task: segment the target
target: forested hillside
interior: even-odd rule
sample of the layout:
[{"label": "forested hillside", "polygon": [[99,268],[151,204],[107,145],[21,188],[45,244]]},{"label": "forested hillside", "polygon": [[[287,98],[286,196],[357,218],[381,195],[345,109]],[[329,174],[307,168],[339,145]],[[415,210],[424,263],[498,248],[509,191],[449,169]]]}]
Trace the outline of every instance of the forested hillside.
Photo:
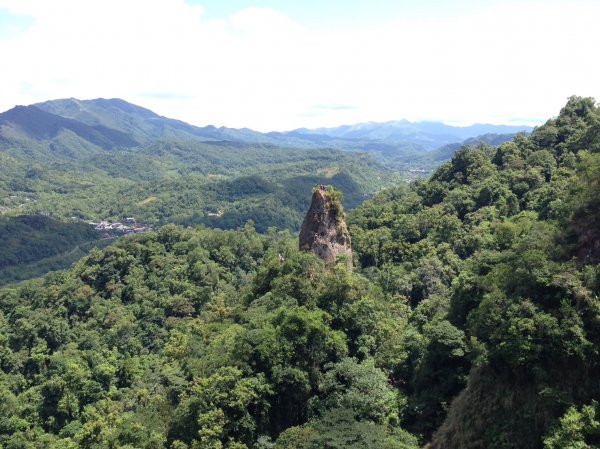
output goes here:
[{"label": "forested hillside", "polygon": [[356,268],[349,272],[344,264],[328,269],[311,253],[298,252],[296,235],[274,229],[257,234],[251,223],[232,231],[171,226],[147,234],[125,238],[80,260],[71,270],[0,292],[0,445],[7,448],[196,448],[259,449],[415,448],[429,443],[432,448],[579,448],[599,446],[600,348],[600,246],[599,242],[600,110],[592,99],[573,97],[556,117],[531,133],[495,148],[484,144],[461,149],[429,179],[385,190],[348,215]]},{"label": "forested hillside", "polygon": [[[392,183],[398,176],[368,156],[345,153],[333,150],[301,150],[283,149],[270,146],[226,143],[172,143],[162,142],[151,147],[142,154],[131,151],[116,151],[109,154],[98,154],[82,161],[34,163],[0,152],[0,213],[4,213],[6,223],[16,223],[22,215],[50,215],[54,221],[41,240],[53,240],[54,255],[66,254],[71,255],[41,262],[46,253],[35,248],[47,246],[44,241],[36,240],[23,226],[4,226],[2,238],[11,241],[6,250],[14,249],[14,254],[0,260],[0,284],[44,274],[52,269],[67,268],[75,259],[71,256],[82,257],[99,237],[92,227],[82,222],[108,220],[118,223],[131,216],[140,224],[156,226],[172,223],[187,225],[203,224],[209,227],[233,229],[253,219],[257,231],[264,232],[273,225],[281,229],[297,230],[308,207],[312,187],[319,182],[333,183],[346,194],[348,207],[356,207],[383,187]],[[61,239],[61,233],[75,226],[73,221],[79,221],[78,229],[88,226],[86,233],[75,233],[84,239]],[[37,261],[12,256],[26,253],[40,256]],[[25,263],[33,268],[24,270]]]},{"label": "forested hillside", "polygon": [[100,241],[101,233],[87,224],[70,222],[65,223],[43,216],[18,216],[14,217],[0,217],[0,285],[44,275],[50,271],[65,268],[87,254],[89,250],[95,246],[101,247],[106,245],[110,242]]},{"label": "forested hillside", "polygon": [[[48,214],[61,219],[74,217],[85,220],[109,219],[116,221],[133,216],[140,222],[159,224],[171,222],[186,224],[200,223],[223,228],[239,227],[252,218],[261,231],[273,226],[294,229],[299,226],[302,212],[308,204],[306,195],[315,183],[331,180],[344,191],[352,207],[401,176],[369,156],[321,148],[302,149],[285,147],[267,135],[252,131],[210,127],[201,128],[160,116],[146,109],[117,99],[81,101],[71,99],[51,101],[31,106],[19,106],[0,114],[0,214]],[[224,212],[220,220],[208,219],[210,213]]]},{"label": "forested hillside", "polygon": [[[302,211],[308,206],[310,189],[320,181],[333,182],[345,191],[352,207],[358,205],[367,197],[399,177],[368,156],[349,154],[333,150],[289,150],[267,146],[235,145],[231,144],[188,143],[160,143],[146,150],[144,154],[132,152],[117,152],[105,155],[97,155],[80,163],[32,164],[4,154],[6,177],[1,192],[6,213],[51,213],[54,217],[66,219],[73,216],[85,220],[109,219],[119,221],[126,217],[135,217],[138,221],[151,224],[179,223],[183,224],[204,223],[210,226],[226,228],[240,226],[248,219],[253,219],[262,231],[270,226],[297,229],[302,219]],[[209,219],[208,212],[224,211],[220,220]]]},{"label": "forested hillside", "polygon": [[257,234],[250,225],[238,231],[184,230],[169,226],[157,233],[125,239],[103,251],[95,251],[69,271],[1,294],[2,325],[2,444],[8,447],[187,447],[271,447],[270,441],[283,432],[278,447],[288,447],[312,440],[318,448],[326,439],[342,442],[357,437],[375,444],[413,445],[415,439],[396,428],[403,399],[389,384],[388,375],[370,353],[382,355],[392,350],[397,326],[406,319],[408,309],[400,297],[390,301],[379,289],[360,276],[349,274],[343,267],[326,273],[321,262],[311,254],[297,252],[295,239],[285,233]]},{"label": "forested hillside", "polygon": [[[308,130],[285,133],[260,133],[249,130],[208,127],[201,128],[160,116],[149,110],[118,99],[75,100],[67,99],[16,107],[0,115],[0,214],[51,214],[54,218],[65,219],[73,217],[84,220],[120,220],[129,216],[148,224],[202,224],[223,228],[235,228],[251,218],[261,232],[272,226],[297,230],[312,186],[319,182],[333,183],[345,193],[348,207],[355,207],[375,192],[398,181],[414,179],[424,175],[452,156],[459,143],[428,152],[439,144],[462,139],[484,130],[514,131],[521,128],[486,125],[462,128],[433,123],[368,124],[368,136],[356,130],[346,136],[323,136]],[[494,138],[483,136],[474,139],[487,141]],[[366,126],[357,125],[363,132]]]},{"label": "forested hillside", "polygon": [[[200,128],[160,116],[148,110],[120,100],[93,100],[83,102],[71,99],[14,108],[0,115],[0,213],[10,220],[26,215],[50,216],[55,220],[52,229],[70,229],[73,221],[98,222],[105,220],[118,223],[130,217],[147,226],[175,223],[183,225],[199,224],[226,229],[242,226],[248,220],[253,220],[258,231],[263,232],[273,225],[281,229],[298,230],[312,187],[319,182],[333,183],[345,193],[348,206],[355,207],[379,190],[401,179],[401,175],[369,156],[328,149],[301,149],[251,142],[264,135],[256,132],[209,127]],[[87,252],[97,238],[88,236],[87,240],[60,240],[60,231],[51,236],[51,231],[40,240],[33,238],[20,226],[6,226],[3,233],[15,253],[1,261],[0,285],[44,274],[50,270],[64,268]],[[30,249],[46,246],[48,239],[54,239],[52,257],[45,257],[45,252]],[[24,253],[39,255],[39,259],[12,257]]]},{"label": "forested hillside", "polygon": [[354,213],[350,232],[364,273],[387,292],[405,297],[413,310],[402,335],[393,371],[401,390],[408,398],[403,421],[404,427],[432,442],[432,448],[532,448],[587,447],[600,443],[596,407],[600,392],[598,351],[600,334],[598,208],[597,184],[600,177],[600,111],[592,99],[572,97],[557,118],[536,129],[529,138],[518,138],[495,149],[485,146],[461,150],[427,181],[386,191]]}]

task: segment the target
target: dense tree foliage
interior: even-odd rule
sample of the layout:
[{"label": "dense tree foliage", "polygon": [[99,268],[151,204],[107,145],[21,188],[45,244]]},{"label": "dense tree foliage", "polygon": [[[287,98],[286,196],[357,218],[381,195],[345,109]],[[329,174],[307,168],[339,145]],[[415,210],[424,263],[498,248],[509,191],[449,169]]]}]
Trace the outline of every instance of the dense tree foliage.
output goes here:
[{"label": "dense tree foliage", "polygon": [[370,195],[400,178],[370,156],[326,149],[302,150],[276,147],[271,145],[224,142],[184,142],[167,140],[139,149],[94,153],[81,159],[56,159],[53,155],[39,154],[28,150],[35,142],[23,148],[13,143],[0,154],[0,213],[17,214],[50,214],[56,218],[68,219],[73,216],[85,220],[107,219],[119,221],[126,217],[134,217],[140,222],[156,225],[174,223],[185,225],[204,224],[210,227],[232,229],[241,226],[251,218],[259,231],[264,231],[271,226],[296,230],[300,227],[303,211],[309,206],[311,188],[318,182],[333,183],[344,192],[349,207],[356,207]]},{"label": "dense tree foliage", "polygon": [[100,242],[100,233],[87,224],[71,222],[64,223],[45,216],[18,216],[14,217],[0,217],[0,285],[10,282],[18,281],[43,275],[50,271],[65,268],[86,254],[93,246],[102,246],[109,242]]},{"label": "dense tree foliage", "polygon": [[[293,234],[271,228],[259,234],[250,223],[230,231],[169,225],[154,232],[123,239],[80,260],[68,271],[0,291],[0,446],[7,448],[226,448],[231,449],[414,448],[429,442],[433,448],[585,448],[599,445],[600,357],[600,282],[597,203],[600,181],[599,110],[592,99],[573,97],[556,117],[531,133],[498,146],[464,147],[428,180],[387,189],[352,212],[349,221],[355,253],[355,270],[349,271],[344,263],[327,269],[314,254],[299,252]],[[249,177],[222,186],[229,193],[270,191],[276,183]]]},{"label": "dense tree foliage", "polygon": [[[344,265],[324,272],[322,262],[313,255],[299,252],[290,234],[271,231],[261,236],[249,224],[236,232],[166,226],[158,232],[127,238],[104,250],[95,250],[68,271],[0,293],[2,392],[5,400],[0,442],[6,447],[261,447],[269,447],[282,431],[288,429],[279,447],[290,447],[297,433],[315,432],[315,444],[323,438],[344,441],[355,437],[385,441],[389,447],[414,447],[415,439],[396,428],[406,401],[389,382],[387,373],[374,357],[386,348],[409,310],[398,299],[390,298],[359,274],[348,273]],[[337,423],[329,437],[317,430],[332,420]],[[342,447],[333,441],[329,447]]]},{"label": "dense tree foliage", "polygon": [[[24,220],[41,222],[48,219],[35,217],[13,218],[23,214],[41,214],[53,217],[52,226],[34,232],[21,225],[0,225],[5,250],[0,249],[0,285],[41,275],[53,270],[65,268],[87,253],[93,244],[102,245],[92,227],[82,232],[83,223],[75,224],[73,220],[94,221],[107,220],[119,222],[130,216],[146,225],[159,226],[168,223],[235,229],[252,220],[260,233],[273,226],[283,229],[298,230],[310,201],[310,191],[315,184],[326,181],[334,184],[344,192],[348,207],[355,207],[382,187],[398,178],[369,156],[324,149],[304,150],[280,148],[269,145],[216,142],[211,143],[162,141],[147,148],[88,154],[82,160],[58,159],[13,145],[3,153],[0,141],[0,213],[11,218],[5,223],[19,223]],[[13,253],[30,256],[15,257]]]},{"label": "dense tree foliage", "polygon": [[[402,337],[400,352],[405,354],[392,368],[399,381],[400,389],[408,398],[404,426],[427,439],[441,425],[434,438],[433,447],[503,447],[536,448],[542,446],[542,435],[559,426],[545,442],[553,448],[568,430],[568,421],[583,409],[590,416],[589,401],[600,397],[598,348],[600,344],[598,288],[598,185],[600,170],[597,142],[600,111],[592,99],[572,97],[557,118],[536,129],[529,138],[521,136],[496,148],[485,145],[460,149],[450,161],[439,168],[430,180],[386,191],[354,212],[350,229],[360,262],[367,276],[388,291],[406,295],[414,309]],[[597,433],[593,427],[581,431],[581,440]]]}]

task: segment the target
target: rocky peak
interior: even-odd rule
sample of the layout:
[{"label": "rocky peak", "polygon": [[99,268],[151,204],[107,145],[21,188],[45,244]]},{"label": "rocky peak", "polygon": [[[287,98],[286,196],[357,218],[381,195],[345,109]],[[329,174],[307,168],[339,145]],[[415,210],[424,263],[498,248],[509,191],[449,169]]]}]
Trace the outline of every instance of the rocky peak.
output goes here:
[{"label": "rocky peak", "polygon": [[313,252],[328,265],[334,263],[338,256],[347,256],[349,267],[352,261],[351,240],[346,223],[342,204],[341,193],[330,187],[325,189],[320,187],[313,192],[311,205],[302,224],[299,239],[300,250]]}]

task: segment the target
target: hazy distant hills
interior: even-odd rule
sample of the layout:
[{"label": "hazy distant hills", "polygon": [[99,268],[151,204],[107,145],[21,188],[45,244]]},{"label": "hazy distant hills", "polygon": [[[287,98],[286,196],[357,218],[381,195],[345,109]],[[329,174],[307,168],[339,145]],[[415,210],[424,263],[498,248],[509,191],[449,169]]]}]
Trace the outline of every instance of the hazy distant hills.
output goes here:
[{"label": "hazy distant hills", "polygon": [[0,114],[0,150],[27,160],[47,162],[54,160],[84,160],[118,150],[132,150],[146,154],[159,142],[187,142],[191,144],[227,142],[229,146],[263,144],[279,147],[311,150],[325,148],[354,152],[368,153],[400,170],[430,171],[441,162],[448,159],[464,143],[475,145],[480,141],[495,145],[511,139],[516,132],[530,132],[532,127],[480,124],[464,127],[451,126],[440,122],[411,122],[403,120],[380,123],[371,122],[332,128],[300,129],[284,132],[263,133],[251,130],[209,126],[201,127],[161,116],[148,109],[117,99],[80,100],[72,98],[48,101],[28,106],[19,106]]},{"label": "hazy distant hills", "polygon": [[1,136],[8,138],[32,138],[39,141],[57,140],[61,148],[61,133],[73,134],[84,141],[101,149],[126,148],[146,145],[162,140],[226,141],[252,143],[263,143],[296,148],[316,148],[325,147],[353,151],[376,153],[387,158],[404,154],[408,156],[436,149],[451,143],[459,143],[485,134],[510,135],[523,131],[530,132],[533,128],[526,126],[516,126],[477,124],[465,127],[452,126],[439,122],[411,122],[403,120],[380,123],[372,122],[328,128],[307,129],[302,128],[286,132],[261,133],[253,130],[211,126],[199,127],[181,121],[160,116],[152,111],[119,99],[80,100],[71,98],[43,102],[30,106],[19,106],[0,115]]},{"label": "hazy distant hills", "polygon": [[0,125],[12,127],[14,131],[28,137],[40,140],[56,138],[62,131],[69,131],[103,148],[108,149],[119,146],[134,146],[137,142],[129,135],[116,129],[96,124],[91,125],[50,113],[34,106],[18,106],[0,115]]},{"label": "hazy distant hills", "polygon": [[461,142],[448,143],[434,150],[418,154],[413,161],[415,163],[420,163],[425,166],[426,165],[435,166],[442,162],[451,159],[455,152],[464,145],[476,146],[480,143],[484,143],[493,146],[497,146],[510,141],[515,137],[515,133],[501,134],[490,133],[468,138]]},{"label": "hazy distant hills", "polygon": [[531,132],[533,128],[529,126],[515,126],[484,124],[477,124],[463,127],[447,125],[440,122],[412,122],[405,120],[380,123],[372,122],[328,128],[307,129],[303,128],[288,132],[283,134],[288,136],[315,141],[321,140],[326,141],[332,138],[350,140],[375,141],[393,143],[408,143],[420,146],[427,150],[436,149],[443,145],[462,141],[479,136],[489,134],[515,134],[519,132]]},{"label": "hazy distant hills", "polygon": [[188,141],[199,142],[224,141],[252,143],[274,141],[261,133],[245,129],[238,130],[211,126],[198,127],[176,120],[162,117],[147,109],[119,99],[102,99],[90,100],[62,99],[26,106],[18,106],[0,114],[0,151],[10,151],[13,155],[36,161],[47,161],[51,159],[81,159],[115,150],[146,148],[159,141]]},{"label": "hazy distant hills", "polygon": [[492,133],[498,134],[514,133],[533,130],[528,126],[515,126],[484,124],[476,124],[462,127],[449,125],[439,122],[424,121],[420,122],[411,122],[407,120],[399,120],[380,123],[371,122],[328,128],[307,129],[303,128],[295,130],[296,133],[305,134],[317,134],[356,139],[393,140],[402,139],[408,136],[430,135],[435,136],[446,136],[454,139],[458,138],[463,140],[474,136]]}]

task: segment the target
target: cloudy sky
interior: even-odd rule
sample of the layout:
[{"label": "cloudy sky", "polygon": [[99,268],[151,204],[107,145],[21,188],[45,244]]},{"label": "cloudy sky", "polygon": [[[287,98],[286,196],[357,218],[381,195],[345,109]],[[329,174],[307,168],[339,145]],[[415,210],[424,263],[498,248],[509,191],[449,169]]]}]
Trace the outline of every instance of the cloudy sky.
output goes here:
[{"label": "cloudy sky", "polygon": [[50,99],[73,97],[81,99],[118,97],[149,108],[158,113],[194,124],[252,128],[263,131],[402,119],[417,120],[440,120],[458,125],[479,122],[534,124],[556,115],[571,94],[600,98],[600,32],[600,2],[596,0],[501,0],[254,0],[0,0],[0,110]]}]

